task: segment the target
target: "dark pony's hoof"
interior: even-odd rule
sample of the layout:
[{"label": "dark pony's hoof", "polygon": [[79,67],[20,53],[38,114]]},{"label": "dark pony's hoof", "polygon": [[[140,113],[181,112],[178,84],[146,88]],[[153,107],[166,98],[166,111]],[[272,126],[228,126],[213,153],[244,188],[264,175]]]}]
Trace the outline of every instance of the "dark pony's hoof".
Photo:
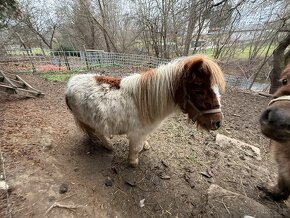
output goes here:
[{"label": "dark pony's hoof", "polygon": [[287,194],[278,190],[277,186],[269,186],[264,184],[261,184],[257,185],[257,188],[265,194],[264,198],[268,200],[279,201],[283,201],[288,199],[289,195],[290,194]]}]

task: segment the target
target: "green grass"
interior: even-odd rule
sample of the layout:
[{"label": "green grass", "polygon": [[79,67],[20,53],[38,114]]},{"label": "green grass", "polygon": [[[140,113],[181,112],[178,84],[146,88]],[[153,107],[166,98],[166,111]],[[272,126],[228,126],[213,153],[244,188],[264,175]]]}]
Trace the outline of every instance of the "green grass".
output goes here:
[{"label": "green grass", "polygon": [[[31,49],[32,55],[43,55],[43,51],[45,55],[49,55],[50,54],[50,50],[48,49],[43,49],[43,50],[42,52],[41,48],[33,48]],[[13,55],[27,56],[27,52],[25,50],[19,49],[17,50],[13,50],[9,51],[8,49],[7,53]]]},{"label": "green grass", "polygon": [[[250,54],[250,46],[247,46],[243,48],[224,48],[227,49],[235,49],[234,58],[243,59],[248,59]],[[268,49],[268,46],[262,46],[264,47],[260,48],[257,56],[262,58],[265,57],[266,54]],[[204,54],[210,57],[213,57],[214,53],[214,49],[212,48],[208,48],[210,49],[205,49],[200,51],[200,53]],[[272,53],[275,48],[275,46],[271,46],[269,50],[268,55],[272,54]],[[226,57],[228,56],[224,56],[222,57]],[[230,53],[232,53],[231,51]]]},{"label": "green grass", "polygon": [[204,49],[200,51],[200,53],[205,55],[209,57],[213,57],[214,51],[211,47],[210,49]]},{"label": "green grass", "polygon": [[43,77],[51,81],[66,81],[73,75],[77,73],[73,71],[68,72],[68,71],[63,72],[62,71],[58,72],[48,72],[41,74],[41,77]]},{"label": "green grass", "polygon": [[[33,55],[42,54],[44,53],[42,51],[41,48],[32,48],[32,51]],[[43,49],[43,50],[45,54],[45,55],[49,55],[50,54],[50,50],[48,49]]]}]

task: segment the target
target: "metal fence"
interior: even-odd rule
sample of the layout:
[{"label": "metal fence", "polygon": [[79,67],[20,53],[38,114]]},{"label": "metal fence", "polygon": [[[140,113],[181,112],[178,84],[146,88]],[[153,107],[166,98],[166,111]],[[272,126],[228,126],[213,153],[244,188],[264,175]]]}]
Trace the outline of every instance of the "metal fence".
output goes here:
[{"label": "metal fence", "polygon": [[[79,72],[86,71],[91,71],[99,69],[103,69],[112,72],[119,71],[117,72],[135,73],[141,70],[157,67],[161,64],[168,63],[169,59],[163,59],[150,56],[118,53],[111,53],[98,50],[70,51],[36,50],[12,49],[14,50],[8,50],[0,51],[0,69],[5,71],[14,73],[27,72],[39,73],[48,72],[55,72],[62,71],[60,72],[73,71]],[[240,76],[230,75],[225,75],[226,83],[228,87],[236,87],[242,89],[247,89],[252,85],[252,80]],[[250,89],[257,91],[265,91],[269,88],[269,83],[261,83],[255,82]]]},{"label": "metal fence", "polygon": [[10,72],[36,72],[59,71],[74,70],[79,71],[88,70],[92,70],[100,68],[118,68],[116,67],[125,68],[151,68],[168,62],[168,60],[149,56],[132,54],[112,53],[97,50],[75,51],[44,51],[41,53],[30,50],[7,50],[3,51],[0,51],[0,65],[1,69]]},{"label": "metal fence", "polygon": [[254,82],[253,84],[253,80],[245,78],[245,77],[238,76],[226,74],[225,77],[226,85],[230,87],[233,87],[241,89],[250,89],[251,86],[251,90],[256,91],[264,91],[264,92],[268,91],[270,84],[267,82]]}]

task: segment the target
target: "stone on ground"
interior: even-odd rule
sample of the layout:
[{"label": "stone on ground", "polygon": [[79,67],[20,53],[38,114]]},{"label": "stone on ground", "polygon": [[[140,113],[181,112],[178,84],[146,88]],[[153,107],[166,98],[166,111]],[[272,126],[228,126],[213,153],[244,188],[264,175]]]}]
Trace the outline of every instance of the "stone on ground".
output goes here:
[{"label": "stone on ground", "polygon": [[221,134],[217,134],[216,137],[216,143],[221,146],[234,146],[237,148],[247,156],[251,157],[258,160],[261,160],[260,150],[259,148],[241,141],[236,139],[231,138]]}]

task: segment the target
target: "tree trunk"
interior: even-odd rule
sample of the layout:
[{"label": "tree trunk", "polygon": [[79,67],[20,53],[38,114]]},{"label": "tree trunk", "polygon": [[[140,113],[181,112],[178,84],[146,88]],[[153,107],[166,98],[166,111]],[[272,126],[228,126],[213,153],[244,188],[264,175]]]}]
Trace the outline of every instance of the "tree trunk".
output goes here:
[{"label": "tree trunk", "polygon": [[195,11],[195,7],[194,2],[192,2],[190,8],[189,15],[189,19],[188,23],[186,36],[184,46],[183,55],[186,56],[188,55],[192,39],[192,36],[196,22],[195,15],[196,15]]},{"label": "tree trunk", "polygon": [[106,20],[102,4],[100,0],[98,0],[98,3],[102,19],[102,25],[103,29],[102,30],[103,34],[107,49],[108,52],[112,51],[111,50],[108,37],[108,33],[103,30],[106,29]]},{"label": "tree trunk", "polygon": [[285,54],[285,66],[289,63],[290,59],[290,48]]},{"label": "tree trunk", "polygon": [[17,32],[15,33],[23,46],[24,47],[30,61],[32,68],[32,73],[36,73],[36,69],[31,57],[32,54],[31,49],[28,49],[25,43],[19,34]]},{"label": "tree trunk", "polygon": [[279,80],[280,76],[282,72],[285,67],[285,54],[284,54],[286,49],[290,43],[290,33],[288,33],[288,35],[279,43],[277,47],[273,52],[273,67],[270,73],[270,76],[271,84],[269,93],[272,94],[278,89],[280,85]]}]

